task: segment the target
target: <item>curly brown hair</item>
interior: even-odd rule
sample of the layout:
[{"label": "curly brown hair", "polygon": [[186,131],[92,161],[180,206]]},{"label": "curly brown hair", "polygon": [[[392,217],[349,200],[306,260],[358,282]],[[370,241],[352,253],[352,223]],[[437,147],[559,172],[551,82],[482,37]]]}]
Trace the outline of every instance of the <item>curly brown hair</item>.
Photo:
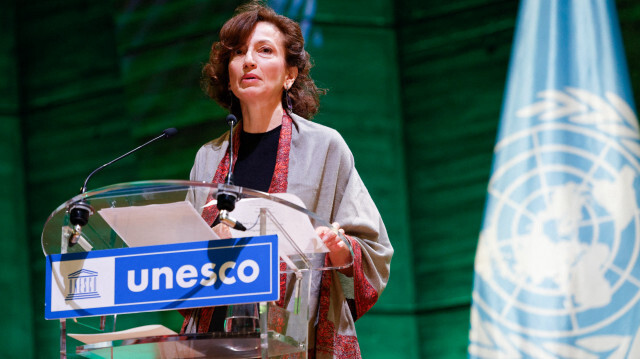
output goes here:
[{"label": "curly brown hair", "polygon": [[[326,90],[318,89],[309,74],[312,64],[310,56],[304,48],[304,39],[299,25],[294,21],[284,16],[278,14],[272,9],[258,2],[252,2],[236,8],[236,14],[224,24],[220,32],[219,41],[212,45],[209,60],[202,69],[202,86],[205,93],[236,116],[241,117],[241,111],[239,101],[235,95],[229,90],[229,74],[228,70],[229,62],[234,51],[244,45],[258,22],[264,21],[275,25],[282,33],[284,38],[285,58],[288,67],[297,67],[298,73],[294,83],[288,91],[292,104],[292,112],[309,119],[317,113],[319,105],[319,95],[324,94]],[[283,108],[287,108],[285,94],[283,90],[282,102]]]}]

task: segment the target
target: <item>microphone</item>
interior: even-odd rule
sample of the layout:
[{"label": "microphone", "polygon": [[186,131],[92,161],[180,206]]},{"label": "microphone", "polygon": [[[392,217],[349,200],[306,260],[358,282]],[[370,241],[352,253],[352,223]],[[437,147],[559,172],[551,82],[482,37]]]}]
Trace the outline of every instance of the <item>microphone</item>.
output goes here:
[{"label": "microphone", "polygon": [[84,193],[86,192],[87,184],[89,180],[95,173],[112,164],[128,156],[146,146],[160,139],[165,138],[170,138],[178,132],[176,128],[169,128],[164,130],[163,130],[162,134],[141,145],[130,151],[107,163],[99,167],[89,174],[80,190],[80,194]]},{"label": "microphone", "polygon": [[233,157],[234,153],[233,146],[233,127],[237,124],[238,120],[234,114],[228,114],[225,120],[230,127],[229,154],[230,162],[229,171],[227,175],[225,180],[226,184],[231,185],[233,184]]},{"label": "microphone", "polygon": [[[237,193],[227,190],[218,191],[217,198],[217,206],[219,210],[219,218],[220,222],[234,229],[245,231],[246,229],[241,223],[234,219],[228,214],[235,209],[235,203],[238,199]],[[233,147],[233,128],[238,121],[235,115],[229,113],[225,120],[230,127],[229,136],[229,170],[224,183],[229,186],[233,186],[233,163],[234,165],[233,156],[234,152]]]},{"label": "microphone", "polygon": [[[69,211],[71,224],[74,225],[74,232],[69,241],[69,246],[72,246],[76,244],[80,236],[82,227],[88,223],[89,217],[93,214],[93,210],[89,204],[83,199],[70,205]],[[178,131],[174,128],[167,128],[158,136],[113,160],[97,168],[89,174],[85,180],[83,185],[80,190],[80,194],[86,193],[87,185],[89,180],[95,173],[112,164],[128,156],[146,146],[160,139],[173,137]]]}]

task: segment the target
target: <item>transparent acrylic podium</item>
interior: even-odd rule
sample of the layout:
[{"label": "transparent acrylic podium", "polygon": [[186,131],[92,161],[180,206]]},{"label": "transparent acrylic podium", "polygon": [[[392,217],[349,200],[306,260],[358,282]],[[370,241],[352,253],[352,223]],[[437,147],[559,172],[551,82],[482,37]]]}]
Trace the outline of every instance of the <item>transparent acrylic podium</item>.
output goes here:
[{"label": "transparent acrylic podium", "polygon": [[[253,198],[267,200],[270,208],[255,208],[255,220],[250,225],[259,228],[259,235],[277,234],[279,242],[286,241],[295,253],[284,254],[280,251],[281,273],[288,275],[283,308],[272,302],[238,304],[229,311],[255,308],[259,312],[255,330],[229,330],[205,333],[160,335],[130,338],[80,345],[74,348],[68,345],[68,322],[74,326],[79,323],[91,333],[96,334],[127,330],[117,326],[116,315],[67,319],[60,319],[60,358],[83,357],[98,358],[236,358],[307,357],[310,305],[317,298],[311,298],[311,276],[314,271],[319,271],[344,268],[327,266],[325,262],[325,253],[308,252],[300,248],[288,229],[288,218],[275,218],[273,208],[282,206],[308,217],[313,227],[323,226],[332,227],[326,220],[296,204],[273,195],[240,187],[198,182],[173,180],[133,182],[113,185],[81,194],[60,205],[50,216],[45,224],[42,235],[42,247],[45,255],[94,251],[128,247],[123,240],[98,212],[103,209],[176,203],[186,201],[192,205],[197,212],[201,213],[209,198],[215,198],[218,191],[231,192],[238,195],[239,203]],[[82,200],[89,206],[92,213],[87,224],[78,231],[70,222],[70,209]],[[342,234],[338,233],[347,246],[351,247]],[[170,328],[177,333],[181,328]],[[70,245],[70,241],[78,242]]]}]

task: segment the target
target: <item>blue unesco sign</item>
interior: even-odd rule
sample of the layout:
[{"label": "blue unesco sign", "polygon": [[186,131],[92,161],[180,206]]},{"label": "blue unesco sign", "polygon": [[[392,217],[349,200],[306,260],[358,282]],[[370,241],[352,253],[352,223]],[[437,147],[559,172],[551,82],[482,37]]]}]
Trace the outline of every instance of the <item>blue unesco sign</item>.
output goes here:
[{"label": "blue unesco sign", "polygon": [[47,256],[45,319],[50,319],[165,310],[277,300],[279,295],[277,235],[267,236],[106,250]]}]

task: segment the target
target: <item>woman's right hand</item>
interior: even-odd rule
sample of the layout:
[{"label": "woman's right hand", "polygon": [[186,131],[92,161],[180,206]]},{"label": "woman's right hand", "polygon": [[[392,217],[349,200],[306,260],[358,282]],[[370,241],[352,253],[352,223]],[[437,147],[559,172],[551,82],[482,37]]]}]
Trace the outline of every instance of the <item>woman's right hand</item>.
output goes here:
[{"label": "woman's right hand", "polygon": [[230,227],[225,224],[221,223],[218,224],[212,228],[213,230],[220,239],[224,239],[231,238],[232,236],[230,229]]}]

